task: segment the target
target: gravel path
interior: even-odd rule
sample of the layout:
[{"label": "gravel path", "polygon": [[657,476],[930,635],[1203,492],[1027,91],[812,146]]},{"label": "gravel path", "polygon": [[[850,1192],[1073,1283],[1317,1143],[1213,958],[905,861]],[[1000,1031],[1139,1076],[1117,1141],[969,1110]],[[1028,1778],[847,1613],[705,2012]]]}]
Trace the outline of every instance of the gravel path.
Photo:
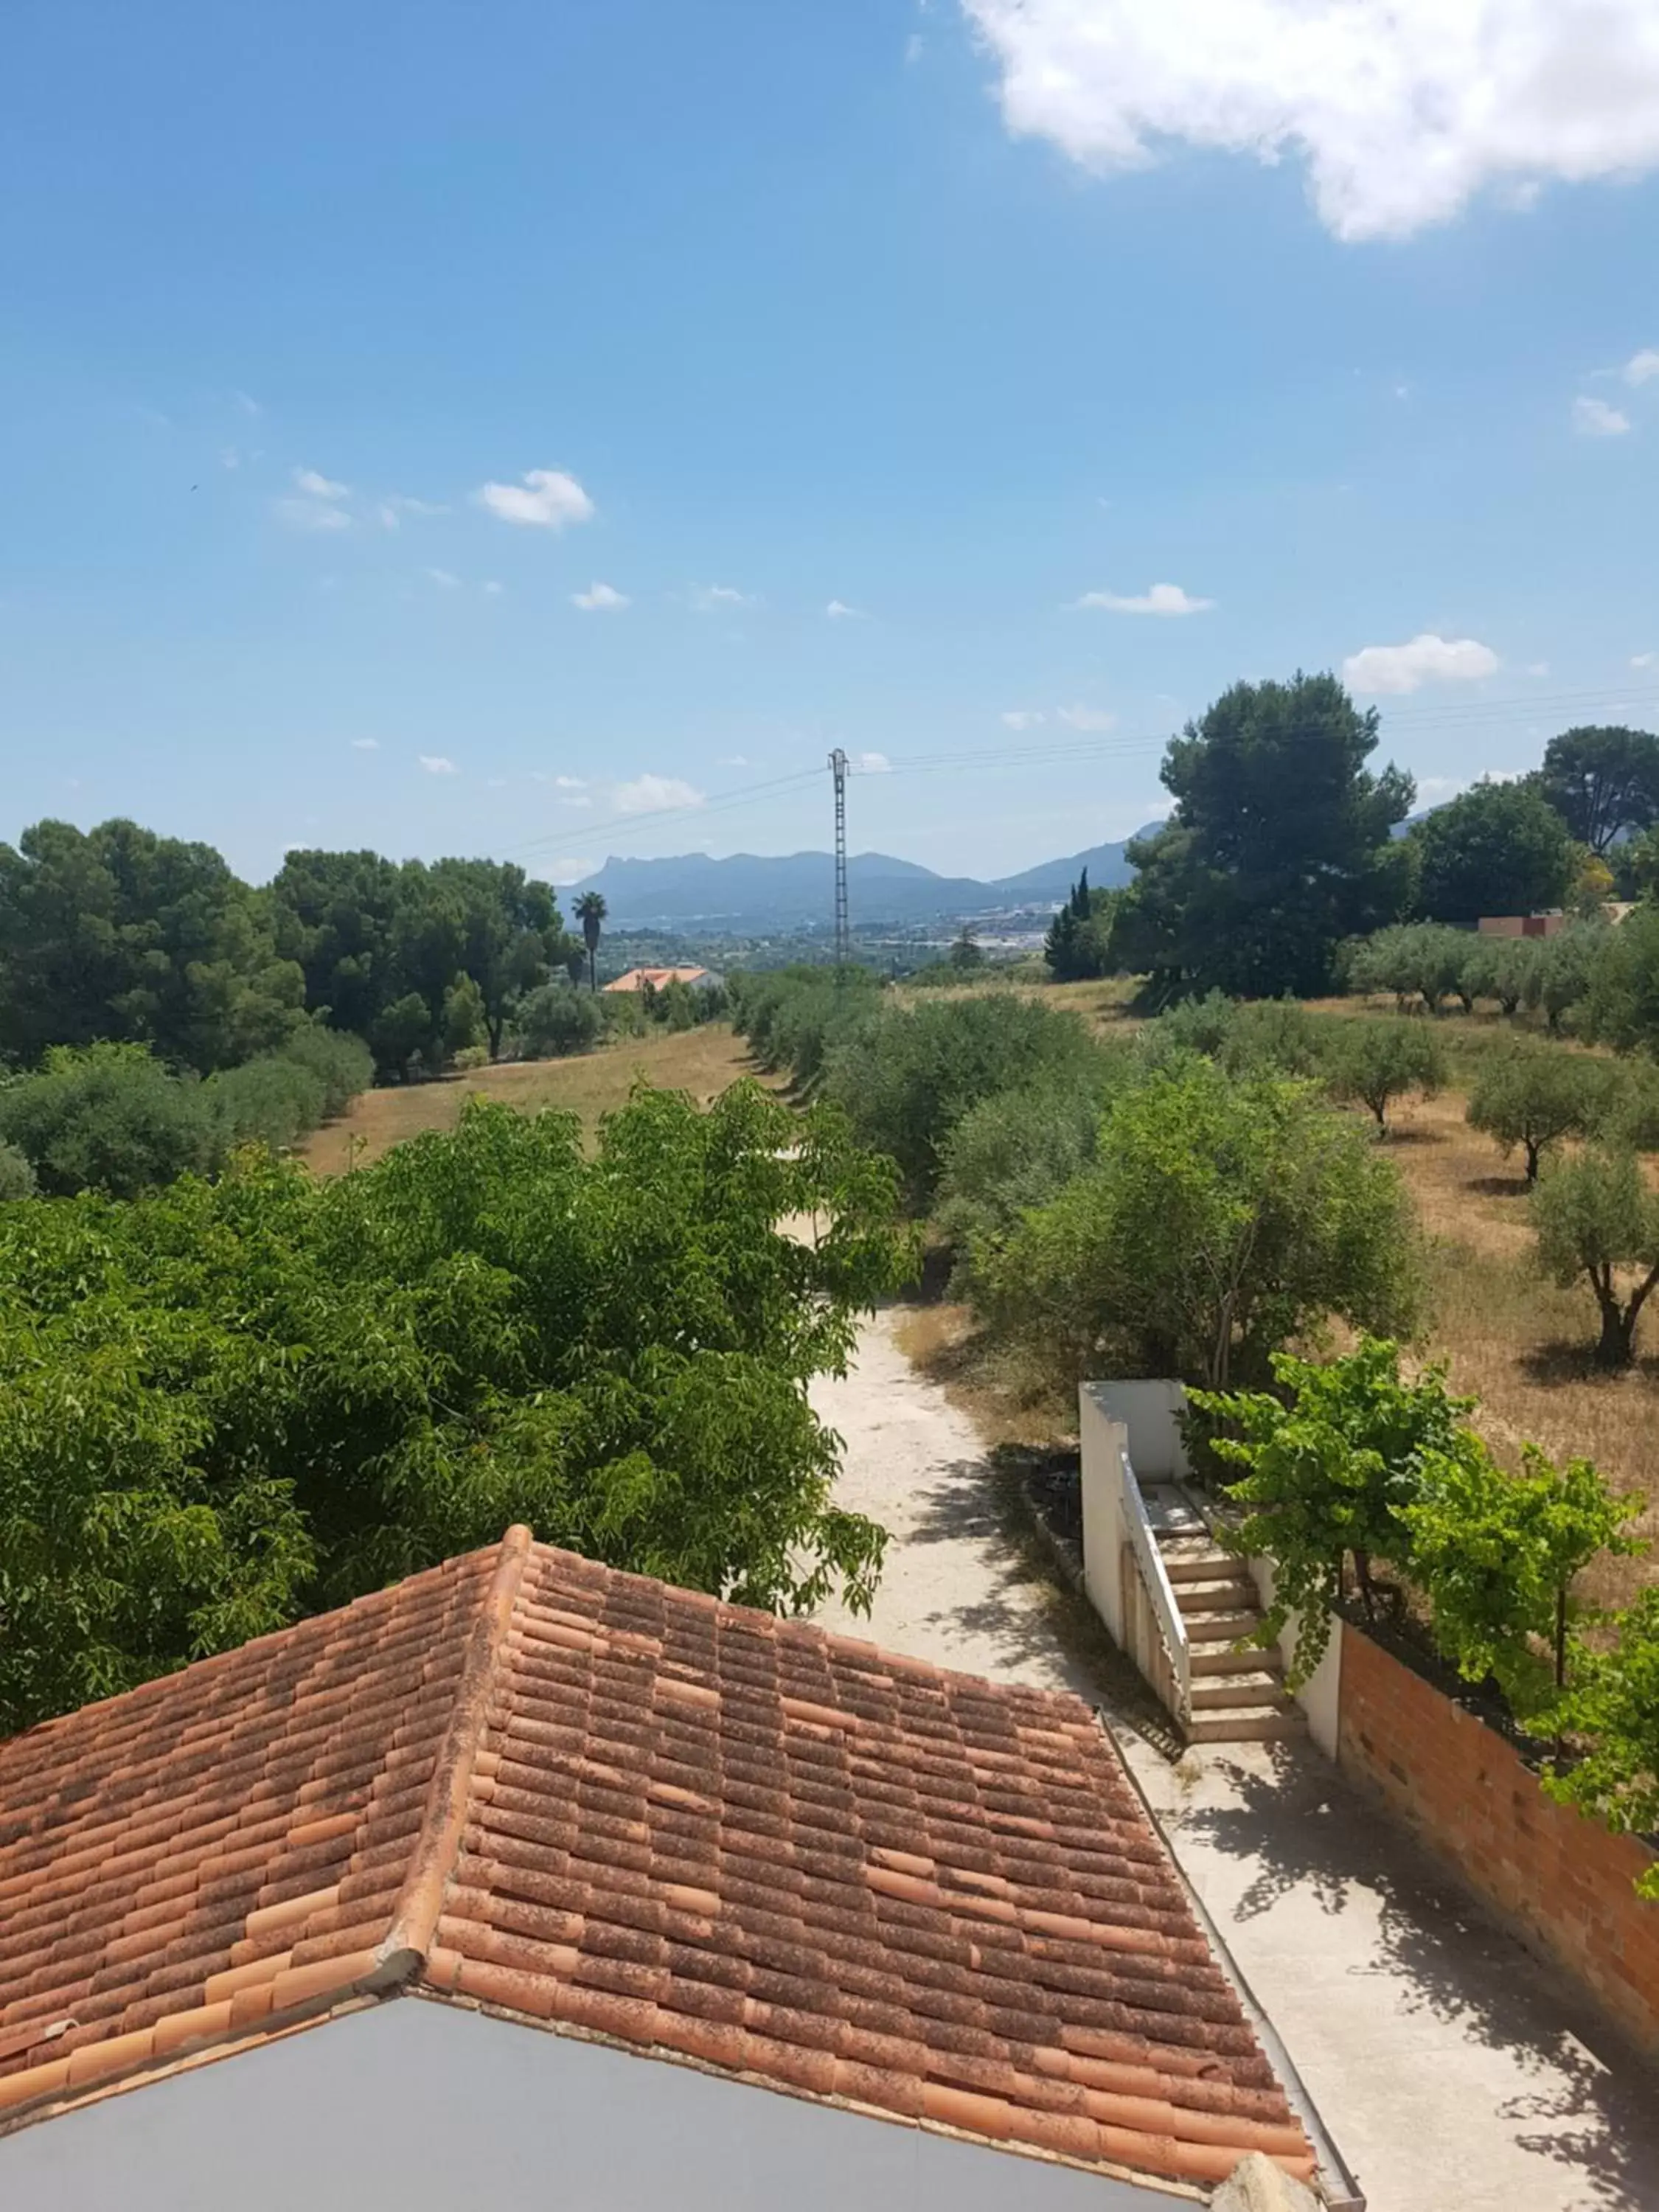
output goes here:
[{"label": "gravel path", "polygon": [[867,1324],[848,1376],[815,1386],[812,1402],[846,1443],[840,1501],[878,1518],[891,1533],[884,1574],[868,1620],[825,1607],[824,1623],[948,1667],[1074,1691],[1106,1711],[1181,1863],[1281,2039],[1376,2212],[1659,2212],[1659,2085],[1650,2070],[1468,1902],[1404,1834],[1375,1813],[1316,1752],[1299,1747],[1220,1747],[1170,1761],[1133,1723],[1144,1709],[1109,1646],[1026,1557],[970,1421],[906,1359],[893,1337],[903,1310],[889,1310]]}]

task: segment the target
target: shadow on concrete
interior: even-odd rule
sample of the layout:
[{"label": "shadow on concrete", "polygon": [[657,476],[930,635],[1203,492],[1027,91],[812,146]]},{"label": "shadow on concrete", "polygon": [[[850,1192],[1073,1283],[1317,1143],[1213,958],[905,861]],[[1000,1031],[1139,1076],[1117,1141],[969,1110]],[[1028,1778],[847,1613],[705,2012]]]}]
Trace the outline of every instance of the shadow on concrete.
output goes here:
[{"label": "shadow on concrete", "polygon": [[1504,2052],[1547,2079],[1539,2093],[1500,2107],[1504,2118],[1549,2124],[1513,2138],[1524,2149],[1582,2175],[1597,2191],[1577,2201],[1606,2212],[1659,2212],[1659,2070],[1467,1894],[1426,1852],[1359,1795],[1322,1755],[1302,1746],[1272,1746],[1262,1765],[1214,1758],[1237,1801],[1230,1806],[1195,1806],[1176,1814],[1169,1824],[1257,1870],[1233,1911],[1239,1922],[1260,1917],[1292,1891],[1314,1899],[1324,1913],[1341,1916],[1356,1886],[1370,1888],[1381,1901],[1380,1947],[1375,1971],[1390,1978],[1390,2000],[1407,2011],[1424,2010],[1467,2039]]}]

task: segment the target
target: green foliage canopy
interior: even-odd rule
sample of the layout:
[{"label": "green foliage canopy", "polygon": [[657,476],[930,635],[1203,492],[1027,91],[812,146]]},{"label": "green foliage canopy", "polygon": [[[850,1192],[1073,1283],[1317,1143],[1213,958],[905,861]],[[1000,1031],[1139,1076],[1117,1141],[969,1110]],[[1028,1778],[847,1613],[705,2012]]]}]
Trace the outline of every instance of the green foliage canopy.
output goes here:
[{"label": "green foliage canopy", "polygon": [[1447,1080],[1449,1061],[1437,1031],[1421,1019],[1395,1017],[1373,1019],[1358,1018],[1333,1024],[1327,1060],[1333,1095],[1364,1103],[1374,1115],[1379,1133],[1386,1132],[1388,1109],[1394,1102],[1413,1092],[1425,1097],[1433,1096]]},{"label": "green foliage canopy", "polygon": [[1516,1042],[1504,1051],[1486,1055],[1478,1066],[1468,1099],[1467,1118],[1471,1126],[1494,1138],[1506,1156],[1518,1146],[1523,1151],[1528,1182],[1535,1183],[1544,1152],[1569,1135],[1589,1135],[1598,1128],[1611,1106],[1615,1087],[1613,1070],[1589,1056],[1556,1047]]},{"label": "green foliage canopy", "polygon": [[[1650,1586],[1619,1622],[1619,1634],[1611,1648],[1584,1652],[1577,1661],[1577,1679],[1561,1716],[1565,1725],[1589,1738],[1589,1749],[1573,1765],[1546,1774],[1543,1786],[1551,1796],[1595,1819],[1615,1833],[1650,1834],[1659,1828],[1659,1589]],[[1640,1893],[1659,1902],[1658,1861],[1637,1881]]]},{"label": "green foliage canopy", "polygon": [[1377,743],[1377,714],[1359,712],[1335,677],[1297,675],[1290,683],[1237,684],[1168,747],[1161,778],[1176,802],[1171,821],[1160,834],[1131,847],[1128,856],[1141,872],[1119,910],[1111,947],[1118,965],[1150,975],[1154,999],[1215,987],[1238,997],[1316,996],[1329,988],[1335,951],[1342,939],[1380,927],[1401,913],[1409,890],[1409,857],[1389,833],[1410,809],[1412,780],[1393,766],[1375,775],[1365,766]]},{"label": "green foliage canopy", "polygon": [[[836,1443],[806,1402],[808,1380],[846,1361],[859,1312],[899,1282],[910,1256],[895,1226],[893,1171],[855,1149],[841,1115],[820,1108],[801,1118],[748,1084],[702,1114],[686,1097],[643,1091],[605,1124],[596,1158],[585,1160],[576,1118],[471,1103],[454,1134],[421,1136],[368,1170],[327,1182],[248,1154],[216,1184],[187,1178],[137,1202],[20,1200],[0,1216],[0,1727],[21,1725],[494,1539],[514,1519],[589,1555],[772,1608],[809,1607],[836,1585],[866,1603],[881,1560],[881,1531],[833,1503]],[[802,1243],[778,1226],[793,1215],[817,1218],[817,1240]]]},{"label": "green foliage canopy", "polygon": [[1078,1380],[1109,1346],[1126,1373],[1169,1376],[1221,1388],[1231,1379],[1265,1381],[1272,1355],[1334,1316],[1373,1330],[1409,1326],[1419,1298],[1417,1250],[1408,1203],[1395,1171],[1352,1121],[1324,1105],[1307,1085],[1270,1077],[1233,1079],[1208,1060],[1193,1060],[1152,1073],[1109,1097],[1093,1164],[1045,1206],[1028,1213],[988,1273],[987,1309],[1058,1375]]},{"label": "green foliage canopy", "polygon": [[1528,914],[1561,905],[1575,869],[1571,842],[1561,817],[1530,783],[1486,780],[1428,814],[1408,835],[1418,864],[1417,903],[1422,915],[1435,921],[1472,926],[1481,917]]},{"label": "green foliage canopy", "polygon": [[1604,856],[1621,834],[1642,832],[1659,821],[1659,737],[1623,726],[1593,726],[1571,728],[1548,741],[1542,766],[1533,780],[1538,793],[1559,815],[1571,837],[1596,854]]},{"label": "green foliage canopy", "polygon": [[1584,1282],[1595,1297],[1602,1327],[1595,1353],[1599,1363],[1612,1369],[1628,1368],[1634,1361],[1635,1331],[1641,1311],[1659,1281],[1659,1194],[1650,1189],[1634,1152],[1622,1148],[1595,1147],[1553,1163],[1541,1174],[1531,1200],[1540,1264],[1563,1288]]}]

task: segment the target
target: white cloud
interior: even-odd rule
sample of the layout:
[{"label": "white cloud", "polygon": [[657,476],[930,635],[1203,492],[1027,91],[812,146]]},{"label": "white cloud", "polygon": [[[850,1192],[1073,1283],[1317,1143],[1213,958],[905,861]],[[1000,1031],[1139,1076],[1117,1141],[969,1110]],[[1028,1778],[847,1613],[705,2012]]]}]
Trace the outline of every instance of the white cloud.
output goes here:
[{"label": "white cloud", "polygon": [[1453,797],[1465,787],[1463,780],[1443,775],[1415,778],[1418,799],[1434,803]]},{"label": "white cloud", "polygon": [[562,775],[556,775],[552,780],[557,788],[568,791],[581,791],[588,788],[588,779]]},{"label": "white cloud", "polygon": [[1079,732],[1102,732],[1115,727],[1116,717],[1111,712],[1090,708],[1081,703],[1057,709],[1057,720],[1063,724]]},{"label": "white cloud", "polygon": [[479,588],[483,594],[489,596],[499,596],[504,592],[505,587],[501,581],[492,579],[488,579],[483,581]]},{"label": "white cloud", "polygon": [[456,590],[461,587],[461,579],[453,573],[439,567],[427,567],[422,573],[434,584],[444,590]]},{"label": "white cloud", "polygon": [[1029,728],[1040,726],[1047,720],[1043,711],[1030,709],[1006,710],[1000,718],[1006,727],[1017,732],[1023,732]]},{"label": "white cloud", "polygon": [[1630,665],[1633,669],[1644,670],[1659,665],[1659,653],[1646,652],[1632,657]]},{"label": "white cloud", "polygon": [[864,611],[837,599],[831,599],[825,609],[826,617],[830,620],[859,619],[866,618]]},{"label": "white cloud", "polygon": [[849,765],[856,771],[866,774],[884,774],[891,772],[891,764],[887,756],[878,750],[866,750],[849,756]]},{"label": "white cloud", "polygon": [[690,593],[690,605],[699,613],[711,613],[750,608],[758,603],[754,597],[732,586],[716,585],[694,587]]},{"label": "white cloud", "polygon": [[335,501],[345,499],[349,494],[349,487],[342,483],[330,479],[310,468],[297,468],[293,473],[293,479],[297,488],[304,494],[319,500]]},{"label": "white cloud", "polygon": [[604,581],[595,581],[587,591],[571,593],[572,605],[585,611],[615,612],[626,609],[631,603],[629,597]]},{"label": "white cloud", "polygon": [[593,502],[578,481],[566,471],[539,469],[527,471],[518,485],[488,482],[474,495],[479,503],[499,519],[515,524],[544,527],[558,532],[570,524],[586,522],[596,513]]},{"label": "white cloud", "polygon": [[674,808],[696,808],[705,804],[706,795],[684,780],[647,773],[630,781],[612,786],[610,794],[611,805],[617,814],[639,814]]},{"label": "white cloud", "polygon": [[1571,412],[1572,428],[1581,435],[1595,437],[1616,437],[1628,433],[1632,427],[1629,418],[1621,411],[1599,398],[1580,395],[1574,399]]},{"label": "white cloud", "polygon": [[746,757],[740,754],[734,754],[730,756],[721,757],[716,764],[724,768],[745,768],[750,764]]},{"label": "white cloud", "polygon": [[1641,386],[1659,376],[1659,349],[1645,349],[1639,351],[1625,364],[1622,373],[1625,382],[1633,387]]},{"label": "white cloud", "polygon": [[1120,614],[1167,617],[1185,617],[1212,609],[1214,600],[1190,596],[1181,586],[1156,582],[1142,595],[1121,595],[1106,590],[1085,593],[1075,604],[1078,608],[1099,609]]},{"label": "white cloud", "polygon": [[904,59],[907,64],[913,65],[920,60],[925,49],[925,40],[920,33],[912,33],[907,40],[904,52]]},{"label": "white cloud", "polygon": [[1354,691],[1369,696],[1409,694],[1425,683],[1476,680],[1494,674],[1499,666],[1498,657],[1488,647],[1471,638],[1450,641],[1426,632],[1402,645],[1367,647],[1344,660],[1343,680]]},{"label": "white cloud", "polygon": [[273,511],[283,522],[294,528],[316,532],[347,531],[351,526],[351,518],[342,507],[322,499],[285,497],[273,501]]},{"label": "white cloud", "polygon": [[422,755],[418,756],[419,764],[425,772],[436,775],[452,775],[459,773],[456,764],[446,757]]},{"label": "white cloud", "polygon": [[1148,166],[1170,139],[1275,163],[1291,154],[1305,161],[1314,204],[1325,226],[1344,240],[1403,236],[1455,216],[1486,187],[1524,205],[1530,185],[1633,175],[1659,165],[1659,15],[1647,0],[963,0],[1000,70],[1003,115],[1011,131],[1048,137],[1079,163],[1102,173]]},{"label": "white cloud", "polygon": [[550,877],[555,884],[569,886],[597,872],[599,864],[588,857],[566,855],[556,858],[551,864]]},{"label": "white cloud", "polygon": [[251,418],[256,418],[261,416],[264,410],[259,402],[245,392],[234,391],[232,396],[240,410]]},{"label": "white cloud", "polygon": [[380,741],[371,737],[353,738],[350,742],[352,749],[368,751],[380,750]]},{"label": "white cloud", "polygon": [[487,787],[497,789],[506,787],[507,781],[505,777],[493,776],[486,779]]},{"label": "white cloud", "polygon": [[1526,665],[1523,672],[1530,678],[1547,678],[1550,673],[1550,664],[1547,661],[1537,661]]},{"label": "white cloud", "polygon": [[220,455],[221,465],[226,471],[235,471],[240,467],[241,459],[240,450],[234,447],[227,447],[222,449]]}]

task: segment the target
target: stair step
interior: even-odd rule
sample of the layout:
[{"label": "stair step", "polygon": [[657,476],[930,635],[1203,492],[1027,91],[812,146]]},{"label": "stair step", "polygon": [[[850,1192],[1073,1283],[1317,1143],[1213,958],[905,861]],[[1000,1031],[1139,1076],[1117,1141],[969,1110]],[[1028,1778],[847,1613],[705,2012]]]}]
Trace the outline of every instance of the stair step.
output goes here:
[{"label": "stair step", "polygon": [[1282,1675],[1283,1663],[1277,1648],[1249,1646],[1239,1651],[1229,1644],[1219,1645],[1202,1644],[1189,1648],[1189,1670],[1194,1676],[1222,1676],[1261,1671]]},{"label": "stair step", "polygon": [[1166,1571],[1172,1583],[1208,1579],[1236,1572],[1238,1561],[1208,1539],[1176,1538],[1160,1540],[1159,1547]]},{"label": "stair step", "polygon": [[1234,1644],[1254,1633],[1261,1626],[1261,1616],[1257,1611],[1236,1609],[1182,1616],[1189,1644]]},{"label": "stair step", "polygon": [[1253,1707],[1205,1710],[1193,1714],[1184,1725],[1184,1732],[1189,1742],[1271,1741],[1301,1736],[1306,1733],[1306,1721],[1299,1708],[1293,1706],[1274,1710]]},{"label": "stair step", "polygon": [[1189,1700],[1194,1710],[1286,1708],[1287,1702],[1280,1677],[1261,1668],[1247,1671],[1200,1679],[1192,1684]]},{"label": "stair step", "polygon": [[1179,1610],[1184,1614],[1209,1612],[1248,1610],[1255,1607],[1258,1601],[1255,1583],[1247,1577],[1235,1575],[1213,1580],[1186,1581],[1172,1585]]}]

